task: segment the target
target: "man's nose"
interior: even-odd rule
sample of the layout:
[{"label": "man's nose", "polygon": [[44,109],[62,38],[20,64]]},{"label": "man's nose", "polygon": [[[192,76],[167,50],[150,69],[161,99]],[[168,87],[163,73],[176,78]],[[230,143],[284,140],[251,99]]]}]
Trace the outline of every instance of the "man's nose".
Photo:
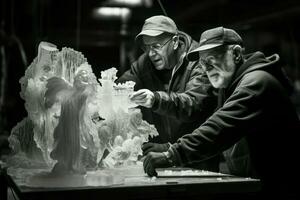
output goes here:
[{"label": "man's nose", "polygon": [[205,72],[207,72],[208,71],[206,66],[205,65],[201,65],[202,70]]},{"label": "man's nose", "polygon": [[148,53],[149,57],[154,56],[157,52],[152,48],[150,48]]},{"label": "man's nose", "polygon": [[203,68],[204,72],[208,72],[214,69],[213,68],[213,67],[209,65],[208,66],[206,65],[202,65],[202,70]]}]

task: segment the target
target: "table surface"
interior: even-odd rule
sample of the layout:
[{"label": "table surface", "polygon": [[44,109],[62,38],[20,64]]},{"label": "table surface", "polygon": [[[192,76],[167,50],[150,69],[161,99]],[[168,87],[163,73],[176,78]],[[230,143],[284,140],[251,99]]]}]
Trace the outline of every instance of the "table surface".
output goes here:
[{"label": "table surface", "polygon": [[261,187],[259,179],[245,178],[210,172],[205,172],[196,170],[172,168],[171,174],[169,169],[160,169],[158,178],[150,178],[144,174],[136,171],[141,169],[113,170],[102,170],[94,172],[89,172],[85,175],[59,176],[53,176],[42,170],[32,170],[20,169],[8,170],[6,177],[8,186],[12,188],[20,199],[66,199],[65,197],[76,199],[90,199],[102,197],[106,197],[110,199],[177,199],[189,197],[200,197],[208,196],[227,195],[250,194],[258,192]]}]

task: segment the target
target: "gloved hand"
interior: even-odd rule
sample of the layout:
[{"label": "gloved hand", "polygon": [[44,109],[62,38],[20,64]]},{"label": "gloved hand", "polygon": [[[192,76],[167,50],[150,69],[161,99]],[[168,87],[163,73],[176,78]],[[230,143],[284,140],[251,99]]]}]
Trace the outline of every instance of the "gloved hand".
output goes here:
[{"label": "gloved hand", "polygon": [[149,152],[146,156],[143,162],[144,171],[148,174],[148,176],[152,177],[153,176],[157,176],[157,173],[155,169],[161,167],[171,167],[172,165],[168,162],[167,157],[163,154],[165,153],[157,152]]},{"label": "gloved hand", "polygon": [[147,108],[151,108],[153,105],[155,99],[154,94],[153,92],[147,89],[141,89],[133,93],[129,96],[129,99],[134,103],[138,105],[143,106]]},{"label": "gloved hand", "polygon": [[166,152],[168,150],[169,146],[169,144],[167,143],[162,144],[147,142],[149,143],[144,143],[141,148],[143,152],[143,155],[147,155],[150,152]]}]

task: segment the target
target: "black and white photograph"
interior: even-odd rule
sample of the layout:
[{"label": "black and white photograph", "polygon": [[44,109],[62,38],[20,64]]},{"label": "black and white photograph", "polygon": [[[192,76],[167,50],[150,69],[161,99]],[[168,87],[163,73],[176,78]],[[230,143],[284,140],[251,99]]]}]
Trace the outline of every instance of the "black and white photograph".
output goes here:
[{"label": "black and white photograph", "polygon": [[299,182],[300,158],[299,154],[300,114],[300,0],[294,0],[22,0],[0,0],[0,200],[90,200],[99,199],[122,200],[300,200]]}]

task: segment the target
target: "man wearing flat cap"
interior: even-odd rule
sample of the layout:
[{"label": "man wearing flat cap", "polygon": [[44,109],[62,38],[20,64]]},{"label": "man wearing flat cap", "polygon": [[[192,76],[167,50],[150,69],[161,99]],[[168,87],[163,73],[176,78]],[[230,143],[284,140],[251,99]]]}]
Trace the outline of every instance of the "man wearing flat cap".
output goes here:
[{"label": "man wearing flat cap", "polygon": [[197,160],[204,160],[228,149],[244,138],[248,145],[253,171],[252,177],[261,179],[262,185],[262,195],[267,199],[298,199],[299,169],[298,141],[296,138],[300,133],[299,121],[296,111],[289,98],[291,91],[289,82],[282,70],[277,53],[268,57],[261,52],[244,55],[243,40],[234,30],[221,27],[217,27],[203,32],[201,36],[199,46],[187,54],[189,60],[200,60],[201,67],[205,70],[212,85],[220,90],[219,100],[221,104],[214,114],[207,119],[204,123],[190,134],[186,134],[170,147],[167,152],[159,153],[152,152],[147,155],[144,161],[144,171],[151,176],[156,175],[155,169],[159,167],[178,166],[184,166]]},{"label": "man wearing flat cap", "polygon": [[[187,52],[196,47],[197,43],[188,35],[178,30],[176,25],[173,20],[165,16],[158,15],[146,19],[141,31],[136,37],[136,41],[141,47],[144,52],[132,65],[131,68],[120,77],[116,82],[122,82],[131,80],[136,82],[135,88],[136,92],[131,95],[131,100],[142,107],[143,118],[157,128],[159,136],[151,139],[149,143],[143,144],[142,149],[145,156],[150,152],[164,152],[168,150],[169,146],[186,133],[190,133],[202,123],[212,114],[217,105],[217,101],[216,95],[213,95],[213,88],[204,72],[197,61],[188,61],[186,58]],[[217,156],[213,158],[193,165],[191,166],[207,170],[218,171],[219,160]]]}]

